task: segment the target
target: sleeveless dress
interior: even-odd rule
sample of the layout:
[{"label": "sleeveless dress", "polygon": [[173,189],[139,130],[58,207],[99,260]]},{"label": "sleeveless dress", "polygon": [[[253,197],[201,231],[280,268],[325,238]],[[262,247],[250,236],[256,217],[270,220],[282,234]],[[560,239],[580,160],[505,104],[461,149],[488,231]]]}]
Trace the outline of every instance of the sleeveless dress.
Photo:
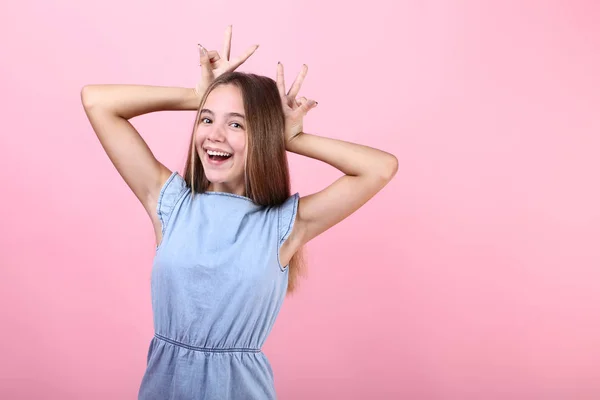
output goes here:
[{"label": "sleeveless dress", "polygon": [[246,197],[222,192],[196,193],[192,200],[191,191],[177,171],[173,172],[161,189],[157,207],[157,212],[162,225],[162,240],[156,251],[151,274],[151,291],[154,333],[149,346],[146,369],[139,388],[138,400],[180,400],[275,399],[274,378],[270,363],[261,349],[272,328],[285,296],[288,283],[288,268],[279,264],[279,248],[289,235],[295,220],[299,198],[298,192],[288,198],[282,205],[274,207],[259,206]]}]

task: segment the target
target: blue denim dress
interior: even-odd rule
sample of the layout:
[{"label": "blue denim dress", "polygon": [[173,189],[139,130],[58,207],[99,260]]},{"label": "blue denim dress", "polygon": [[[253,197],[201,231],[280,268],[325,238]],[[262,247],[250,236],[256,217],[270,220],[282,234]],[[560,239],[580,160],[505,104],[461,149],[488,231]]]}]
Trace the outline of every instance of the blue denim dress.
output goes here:
[{"label": "blue denim dress", "polygon": [[147,366],[139,389],[138,400],[195,399],[211,400],[244,399],[275,399],[274,378],[270,363],[261,349],[272,328],[286,294],[288,282],[288,269],[281,266],[279,260],[279,248],[289,235],[295,219],[299,197],[297,193],[288,198],[282,205],[274,207],[259,206],[246,197],[222,192],[207,192],[193,196],[184,179],[174,171],[161,189],[157,210],[162,226],[162,241],[157,248],[151,275],[151,290],[154,330],[155,334],[150,343],[147,358]]}]

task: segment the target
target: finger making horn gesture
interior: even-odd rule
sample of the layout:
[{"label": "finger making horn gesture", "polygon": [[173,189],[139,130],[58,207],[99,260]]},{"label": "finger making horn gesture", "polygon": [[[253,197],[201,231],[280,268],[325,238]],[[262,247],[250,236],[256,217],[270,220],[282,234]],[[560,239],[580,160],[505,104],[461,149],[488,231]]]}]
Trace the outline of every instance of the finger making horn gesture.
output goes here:
[{"label": "finger making horn gesture", "polygon": [[198,44],[199,54],[200,52],[201,78],[197,84],[195,90],[197,95],[201,97],[210,84],[218,77],[224,73],[233,71],[245,62],[256,50],[260,46],[254,45],[248,48],[243,54],[238,57],[231,59],[230,56],[232,32],[231,24],[226,30],[221,54],[214,50],[208,51],[200,44]]},{"label": "finger making horn gesture", "polygon": [[303,119],[310,110],[317,106],[318,103],[314,100],[303,97],[297,97],[302,85],[308,71],[307,65],[303,65],[298,75],[292,84],[288,92],[285,91],[284,72],[283,64],[278,63],[277,68],[277,85],[282,102],[283,109],[285,117],[285,132],[286,148],[291,142],[291,141],[303,132]]}]

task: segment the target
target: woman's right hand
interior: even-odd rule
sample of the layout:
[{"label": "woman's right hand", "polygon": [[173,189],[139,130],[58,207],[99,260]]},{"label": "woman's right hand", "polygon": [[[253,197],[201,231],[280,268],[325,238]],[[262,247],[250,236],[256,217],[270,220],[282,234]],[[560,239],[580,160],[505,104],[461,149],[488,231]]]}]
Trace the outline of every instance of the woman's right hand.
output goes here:
[{"label": "woman's right hand", "polygon": [[259,45],[254,45],[247,49],[245,53],[230,61],[230,54],[232,31],[231,25],[226,28],[222,54],[221,55],[215,50],[208,51],[199,44],[201,72],[201,78],[195,88],[195,92],[200,100],[208,86],[219,76],[227,72],[233,71],[246,61],[257,49]]}]

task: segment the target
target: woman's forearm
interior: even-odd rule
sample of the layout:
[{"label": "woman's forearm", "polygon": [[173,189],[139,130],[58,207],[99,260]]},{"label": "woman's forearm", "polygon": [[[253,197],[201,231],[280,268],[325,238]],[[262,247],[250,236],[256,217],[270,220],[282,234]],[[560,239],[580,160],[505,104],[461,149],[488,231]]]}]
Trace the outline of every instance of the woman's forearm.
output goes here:
[{"label": "woman's forearm", "polygon": [[157,111],[176,110],[195,110],[199,105],[200,99],[193,88],[172,87],[139,85],[107,84],[100,85],[87,85],[82,90],[82,97],[85,107],[90,109],[98,107],[111,112],[123,118],[128,119],[141,115]]},{"label": "woman's forearm", "polygon": [[322,161],[336,168],[347,175],[353,176],[368,175],[376,175],[380,177],[390,178],[397,172],[398,162],[395,156],[391,154],[371,147],[326,137],[314,135],[306,133],[301,133],[290,141],[287,145],[287,150],[294,153]]}]

